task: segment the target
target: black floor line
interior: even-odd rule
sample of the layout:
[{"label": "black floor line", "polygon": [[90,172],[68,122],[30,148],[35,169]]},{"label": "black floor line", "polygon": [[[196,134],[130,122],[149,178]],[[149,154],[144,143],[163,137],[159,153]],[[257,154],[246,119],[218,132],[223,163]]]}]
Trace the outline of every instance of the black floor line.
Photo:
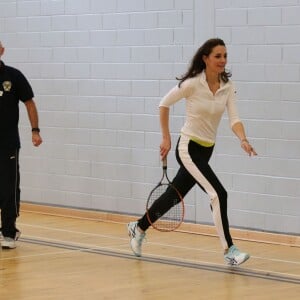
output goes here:
[{"label": "black floor line", "polygon": [[289,283],[296,284],[300,284],[300,277],[296,277],[278,274],[270,272],[266,272],[248,269],[243,267],[233,266],[221,266],[189,262],[172,259],[153,257],[150,256],[136,257],[132,254],[125,253],[104,249],[98,248],[94,248],[86,247],[74,244],[50,241],[38,239],[22,237],[20,241],[33,244],[42,245],[59,248],[90,253],[104,255],[112,257],[122,258],[147,262],[169,265],[178,266],[188,268],[198,269],[215,272],[245,276],[250,277]]}]

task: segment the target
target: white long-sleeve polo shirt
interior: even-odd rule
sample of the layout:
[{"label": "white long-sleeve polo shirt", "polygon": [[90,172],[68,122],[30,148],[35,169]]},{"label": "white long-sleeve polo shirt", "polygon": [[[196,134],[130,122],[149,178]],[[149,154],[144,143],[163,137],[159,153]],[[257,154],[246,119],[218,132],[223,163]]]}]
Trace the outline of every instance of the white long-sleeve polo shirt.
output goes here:
[{"label": "white long-sleeve polo shirt", "polygon": [[164,96],[159,105],[165,107],[169,107],[180,100],[184,98],[186,99],[186,118],[185,123],[181,130],[181,133],[193,139],[209,143],[215,143],[218,127],[222,116],[226,107],[231,128],[235,123],[240,122],[236,106],[236,97],[234,85],[230,80],[225,84],[222,80],[219,88],[214,95],[209,88],[206,79],[206,75],[204,71],[197,76],[186,80],[181,85],[179,89],[178,84],[173,88]]}]

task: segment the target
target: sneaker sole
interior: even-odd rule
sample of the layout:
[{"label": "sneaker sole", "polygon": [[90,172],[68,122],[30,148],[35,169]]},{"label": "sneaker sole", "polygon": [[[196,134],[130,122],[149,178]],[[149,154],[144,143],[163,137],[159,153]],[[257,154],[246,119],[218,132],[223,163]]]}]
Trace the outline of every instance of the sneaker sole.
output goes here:
[{"label": "sneaker sole", "polygon": [[10,243],[6,243],[4,239],[2,242],[1,240],[1,245],[2,249],[15,249],[17,247],[16,244],[12,245]]},{"label": "sneaker sole", "polygon": [[16,247],[15,245],[14,247],[2,245],[2,249],[15,249]]},{"label": "sneaker sole", "polygon": [[130,242],[130,246],[132,251],[136,257],[141,257],[142,255],[135,252],[132,247]]}]

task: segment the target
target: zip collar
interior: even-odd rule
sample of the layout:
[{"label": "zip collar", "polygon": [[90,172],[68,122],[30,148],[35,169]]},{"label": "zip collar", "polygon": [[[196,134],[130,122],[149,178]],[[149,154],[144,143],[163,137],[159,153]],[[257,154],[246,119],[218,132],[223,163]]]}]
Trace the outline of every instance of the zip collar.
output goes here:
[{"label": "zip collar", "polygon": [[[204,70],[200,73],[200,76],[199,74],[200,81],[204,86],[210,90],[206,79],[206,74]],[[226,83],[222,80],[220,80],[220,87],[217,91],[216,93],[220,92],[220,91],[229,87],[230,85],[230,80],[227,82]]]}]

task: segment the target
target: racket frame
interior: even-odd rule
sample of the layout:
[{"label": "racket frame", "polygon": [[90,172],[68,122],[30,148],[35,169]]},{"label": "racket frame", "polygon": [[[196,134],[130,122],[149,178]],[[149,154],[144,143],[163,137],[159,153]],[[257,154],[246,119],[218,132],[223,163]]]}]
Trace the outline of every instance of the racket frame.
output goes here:
[{"label": "racket frame", "polygon": [[[174,231],[179,228],[183,221],[185,213],[185,207],[183,198],[179,192],[169,179],[167,173],[167,159],[166,157],[162,160],[162,164],[163,174],[158,184],[153,188],[149,194],[146,205],[146,215],[149,222],[153,228],[159,231],[164,232],[169,232]],[[155,223],[159,224],[159,219],[154,222],[152,222],[148,213],[151,206],[149,208],[149,199],[150,201],[152,193],[159,187],[165,185],[168,187],[172,187],[171,188],[176,191],[177,194],[180,199],[180,202],[175,205],[181,205],[182,207],[181,219],[180,220],[176,226],[167,229],[166,227],[164,228],[160,228],[159,226],[155,225]],[[168,183],[163,183],[164,179],[166,179]]]}]

